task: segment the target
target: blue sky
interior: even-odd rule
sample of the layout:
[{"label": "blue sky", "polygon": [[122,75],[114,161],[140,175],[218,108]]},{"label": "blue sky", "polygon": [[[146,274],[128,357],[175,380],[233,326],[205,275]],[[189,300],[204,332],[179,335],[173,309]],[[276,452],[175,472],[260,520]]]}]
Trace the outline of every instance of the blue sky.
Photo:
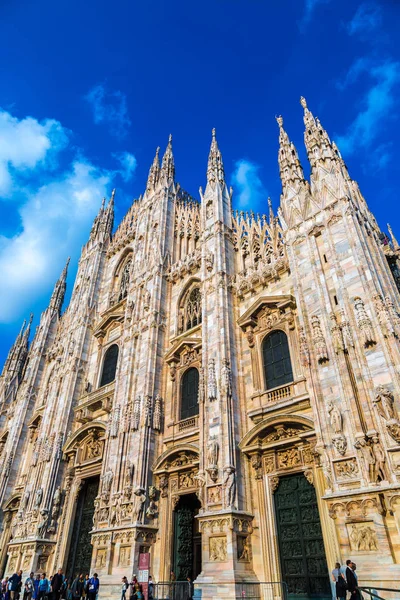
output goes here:
[{"label": "blue sky", "polygon": [[46,306],[55,281],[68,255],[72,255],[68,285],[71,292],[80,251],[102,199],[116,186],[117,224],[134,198],[142,193],[156,146],[164,148],[172,132],[178,182],[194,196],[205,181],[206,165],[212,127],[216,127],[227,176],[235,190],[234,207],[266,212],[268,194],[276,210],[279,202],[280,186],[277,161],[278,131],[274,116],[282,113],[287,131],[298,148],[306,173],[308,169],[303,143],[303,121],[299,98],[302,94],[340,148],[353,178],[358,181],[383,230],[388,220],[400,238],[400,217],[397,209],[400,69],[400,3],[396,0],[356,2],[351,0],[220,0],[153,2],[74,0],[3,0],[0,5],[0,166],[0,358],[1,364],[24,318],[33,310],[36,325],[41,312]]}]

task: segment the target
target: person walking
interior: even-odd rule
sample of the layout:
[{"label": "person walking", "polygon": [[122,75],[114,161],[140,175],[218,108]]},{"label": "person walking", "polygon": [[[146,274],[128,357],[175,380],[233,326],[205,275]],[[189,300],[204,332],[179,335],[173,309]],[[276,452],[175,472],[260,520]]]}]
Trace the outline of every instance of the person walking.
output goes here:
[{"label": "person walking", "polygon": [[43,600],[51,592],[51,588],[50,583],[46,576],[46,573],[42,573],[40,579],[39,583],[39,587],[38,600]]},{"label": "person walking", "polygon": [[85,581],[82,573],[81,572],[74,580],[71,586],[71,588],[72,600],[80,600],[82,597],[84,593]]},{"label": "person walking", "polygon": [[31,572],[29,577],[26,578],[24,585],[24,600],[31,600],[32,598],[34,586],[34,574],[35,573]]},{"label": "person walking", "polygon": [[122,600],[126,600],[126,593],[129,588],[129,585],[128,580],[126,576],[125,575],[122,579],[121,599]]},{"label": "person walking", "polygon": [[39,590],[40,575],[38,573],[33,581],[33,592],[32,596],[33,600],[38,600]]},{"label": "person walking", "polygon": [[334,569],[332,571],[332,579],[335,584],[335,594],[337,600],[346,600],[346,596],[347,586],[345,578],[341,571],[341,566],[339,562],[337,562]]},{"label": "person walking", "polygon": [[148,600],[153,600],[154,596],[153,597],[154,587],[152,576],[149,576],[148,583]]},{"label": "person walking", "polygon": [[51,590],[53,594],[53,600],[61,600],[64,582],[65,579],[62,570],[63,569],[59,569],[56,574],[54,574],[51,580]]},{"label": "person walking", "polygon": [[98,578],[98,574],[94,572],[94,575],[89,579],[88,584],[88,593],[87,591],[88,600],[96,600],[96,597],[98,593],[100,583]]},{"label": "person walking", "polygon": [[347,567],[346,572],[347,588],[351,595],[349,600],[361,600],[361,595],[358,589],[358,577],[355,572],[356,570],[356,564],[351,561],[346,561]]},{"label": "person walking", "polygon": [[4,577],[1,583],[1,594],[2,600],[8,600],[9,596],[8,583],[9,579],[8,577]]},{"label": "person walking", "polygon": [[20,569],[18,572],[13,574],[9,579],[8,583],[8,587],[10,592],[10,599],[13,600],[17,600],[17,596],[19,593],[21,588],[22,580],[22,572]]}]

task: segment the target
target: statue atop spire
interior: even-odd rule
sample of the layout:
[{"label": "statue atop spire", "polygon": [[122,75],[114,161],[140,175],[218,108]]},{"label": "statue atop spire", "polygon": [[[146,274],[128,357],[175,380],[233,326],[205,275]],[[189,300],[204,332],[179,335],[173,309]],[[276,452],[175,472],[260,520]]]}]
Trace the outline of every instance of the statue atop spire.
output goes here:
[{"label": "statue atop spire", "polygon": [[161,176],[165,178],[168,183],[174,181],[175,171],[174,159],[173,155],[172,146],[172,134],[169,135],[168,144],[162,160]]},{"label": "statue atop spire", "polygon": [[68,257],[67,261],[59,278],[55,285],[51,298],[49,306],[52,309],[60,315],[62,306],[64,300],[66,288],[66,283],[68,268],[70,260],[70,257]]},{"label": "statue atop spire", "polygon": [[160,168],[159,155],[160,147],[157,147],[155,156],[152,164],[150,168],[146,188],[147,193],[154,190],[159,180],[160,174]]},{"label": "statue atop spire", "polygon": [[275,117],[279,127],[279,142],[280,146],[278,154],[278,159],[280,170],[280,174],[283,186],[288,184],[292,184],[297,181],[304,181],[304,175],[297,151],[293,143],[289,139],[287,132],[283,129],[283,120],[282,116]]},{"label": "statue atop spire", "polygon": [[216,138],[216,131],[214,127],[212,130],[212,140],[209,154],[207,172],[207,181],[213,188],[217,182],[222,186],[225,184],[225,179],[222,155],[219,149],[218,144]]}]

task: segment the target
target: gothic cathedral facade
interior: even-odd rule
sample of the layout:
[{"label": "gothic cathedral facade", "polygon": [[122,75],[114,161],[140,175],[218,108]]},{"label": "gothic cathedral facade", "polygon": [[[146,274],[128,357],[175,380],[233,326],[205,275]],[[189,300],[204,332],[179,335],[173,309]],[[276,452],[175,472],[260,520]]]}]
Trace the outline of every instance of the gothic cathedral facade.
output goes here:
[{"label": "gothic cathedral facade", "polygon": [[269,205],[266,216],[232,211],[232,192],[226,185],[222,156],[213,131],[205,188],[197,201],[176,184],[171,138],[160,164],[157,150],[144,191],[113,233],[114,193],[107,205],[103,203],[82,252],[69,306],[62,313],[67,271],[65,267],[29,345],[29,325],[22,329],[9,353],[0,380],[0,573],[11,574],[17,569],[53,572],[60,566],[70,576],[80,571],[100,573],[103,599],[122,576],[137,573],[139,554],[150,555],[150,571],[155,581],[190,578],[204,583],[203,598],[233,598],[232,586],[241,581],[284,581],[297,597],[331,597],[329,571],[350,556],[357,564],[361,583],[386,584],[400,580],[400,248],[390,229],[390,238],[381,232],[356,182],[352,180],[338,150],[304,100],[305,143],[311,167],[310,181],[306,180],[296,151],[278,116],[280,176],[283,184],[278,217]]}]

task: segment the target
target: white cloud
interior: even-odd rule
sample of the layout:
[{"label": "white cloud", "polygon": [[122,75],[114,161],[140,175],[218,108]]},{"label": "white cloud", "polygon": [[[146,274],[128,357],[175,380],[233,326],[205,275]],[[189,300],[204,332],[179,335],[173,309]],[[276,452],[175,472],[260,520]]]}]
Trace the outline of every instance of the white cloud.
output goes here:
[{"label": "white cloud", "polygon": [[236,208],[241,209],[248,209],[257,210],[257,209],[261,203],[266,203],[267,193],[258,175],[259,166],[252,162],[244,159],[241,159],[235,162],[235,170],[231,177],[231,182],[237,193],[234,197],[237,203]]},{"label": "white cloud", "polygon": [[62,171],[58,167],[59,154],[68,144],[68,133],[59,121],[47,120],[41,122],[29,117],[20,120],[0,109],[0,188],[9,202],[0,203],[0,211],[8,210],[11,200],[20,220],[17,231],[10,238],[0,234],[0,278],[2,282],[0,298],[0,322],[11,322],[30,310],[38,300],[48,298],[67,256],[77,259],[82,245],[88,238],[92,222],[99,209],[102,199],[112,187],[113,180],[119,175],[126,182],[132,177],[136,167],[136,158],[128,152],[121,152],[114,156],[118,161],[121,168],[112,170],[99,168],[81,155],[76,156]]},{"label": "white cloud", "polygon": [[347,31],[349,35],[360,35],[363,37],[379,27],[381,24],[382,19],[381,10],[377,4],[370,2],[365,2],[359,6],[352,20],[347,25]]},{"label": "white cloud", "polygon": [[85,97],[85,99],[92,107],[94,123],[97,124],[103,123],[107,125],[110,133],[119,139],[123,139],[127,135],[127,131],[131,124],[129,116],[125,94],[118,90],[112,91],[106,90],[105,84],[98,84],[91,89]]},{"label": "white cloud", "polygon": [[20,120],[9,113],[0,109],[0,197],[9,197],[12,190],[14,177],[20,175],[25,171],[30,170],[47,161],[48,165],[57,152],[64,148],[68,140],[67,132],[58,121],[48,119],[40,122],[30,116]]},{"label": "white cloud", "polygon": [[[377,64],[367,58],[363,58],[354,63],[340,87],[343,89],[359,80],[360,76],[365,73],[373,82],[362,98],[360,110],[348,128],[345,134],[337,138],[338,145],[343,154],[350,154],[361,148],[370,148],[391,118],[397,116],[397,87],[400,82],[400,63],[390,60]],[[381,166],[385,166],[389,161],[388,149],[386,146],[384,160],[380,160]]]},{"label": "white cloud", "polygon": [[114,153],[113,156],[121,165],[119,172],[124,181],[126,182],[131,180],[137,167],[137,161],[134,155],[128,152],[121,152],[117,153]]},{"label": "white cloud", "polygon": [[57,179],[28,194],[28,201],[20,209],[22,231],[11,238],[0,237],[0,270],[1,278],[4,283],[0,297],[0,322],[9,322],[18,317],[32,305],[47,289],[51,289],[67,256],[79,252],[81,244],[87,239],[92,220],[98,210],[101,198],[106,195],[106,191],[111,179],[111,174],[100,170],[88,162],[76,160],[69,169]]},{"label": "white cloud", "polygon": [[303,17],[299,23],[300,30],[304,30],[305,28],[311,20],[313,16],[314,12],[319,6],[324,4],[328,4],[331,0],[305,0]]}]

